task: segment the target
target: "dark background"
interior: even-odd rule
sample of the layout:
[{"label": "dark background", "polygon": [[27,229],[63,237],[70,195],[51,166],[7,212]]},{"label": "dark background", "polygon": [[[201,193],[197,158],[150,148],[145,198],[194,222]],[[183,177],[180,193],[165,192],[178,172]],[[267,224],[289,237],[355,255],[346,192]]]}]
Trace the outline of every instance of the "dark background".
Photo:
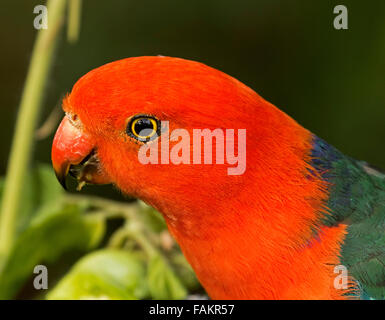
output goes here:
[{"label": "dark background", "polygon": [[[68,44],[63,31],[46,93],[41,124],[81,75],[107,62],[127,57],[158,54],[181,57],[200,61],[226,72],[248,85],[294,118],[305,127],[333,144],[346,154],[385,168],[385,0],[362,1],[249,0],[146,0],[142,1],[126,0],[85,0],[83,4],[80,40],[74,45]],[[0,23],[1,48],[0,53],[0,173],[4,175],[20,98],[36,33],[33,27],[33,7],[46,1],[18,0],[2,0],[1,4]],[[333,7],[339,4],[345,4],[349,11],[349,30],[334,30],[333,25]],[[34,156],[37,161],[50,162],[51,137],[37,143]]]}]

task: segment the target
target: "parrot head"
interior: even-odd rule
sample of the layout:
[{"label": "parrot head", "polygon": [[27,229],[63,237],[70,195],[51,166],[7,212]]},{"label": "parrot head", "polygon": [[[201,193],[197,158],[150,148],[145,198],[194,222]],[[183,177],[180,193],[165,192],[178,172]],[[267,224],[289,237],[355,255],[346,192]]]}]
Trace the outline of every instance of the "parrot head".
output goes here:
[{"label": "parrot head", "polygon": [[[54,138],[52,150],[53,167],[60,182],[65,186],[66,176],[70,174],[77,178],[80,188],[84,183],[101,184],[112,183],[125,193],[139,198],[163,211],[167,210],[169,201],[182,212],[189,204],[196,205],[194,196],[225,198],[245,182],[241,174],[229,175],[227,170],[230,165],[215,163],[215,147],[213,151],[213,160],[211,164],[204,163],[202,150],[202,164],[193,163],[193,129],[232,129],[235,133],[235,153],[237,153],[237,129],[247,129],[247,135],[261,135],[257,132],[262,128],[255,119],[255,112],[259,109],[259,118],[262,122],[267,120],[266,110],[260,106],[268,104],[252,90],[235,79],[217,70],[200,63],[177,58],[159,57],[130,58],[110,63],[93,70],[81,78],[74,86],[71,93],[64,98],[63,107],[66,114],[59,127]],[[176,129],[183,129],[190,139],[184,145],[190,152],[184,164],[163,163],[164,157],[170,158],[169,150],[182,139],[173,138],[172,134],[167,144],[159,141],[162,136],[171,133]],[[138,156],[141,147],[155,145],[159,145],[156,163],[144,165]],[[252,138],[249,146],[254,146],[258,140]],[[242,174],[247,170],[243,167]]]}]

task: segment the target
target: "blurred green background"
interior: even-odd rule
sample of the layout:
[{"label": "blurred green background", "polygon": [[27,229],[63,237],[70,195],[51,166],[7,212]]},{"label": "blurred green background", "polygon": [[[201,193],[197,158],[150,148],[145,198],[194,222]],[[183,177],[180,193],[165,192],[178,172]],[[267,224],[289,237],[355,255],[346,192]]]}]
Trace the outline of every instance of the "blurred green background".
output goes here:
[{"label": "blurred green background", "polygon": [[[248,85],[313,132],[333,144],[347,154],[385,169],[385,0],[369,1],[347,0],[342,3],[349,9],[349,30],[337,30],[333,29],[333,8],[341,2],[324,0],[311,1],[299,0],[196,0],[192,1],[156,0],[133,1],[129,0],[85,0],[83,4],[80,38],[74,46],[67,43],[64,28],[55,57],[52,71],[46,90],[43,111],[40,117],[41,125],[55,107],[60,105],[62,97],[83,74],[105,63],[126,57],[159,54],[197,60],[228,73]],[[28,195],[22,210],[26,222],[30,211],[35,218],[19,237],[11,257],[3,272],[1,297],[12,297],[25,285],[18,297],[29,298],[37,293],[31,289],[31,282],[25,282],[31,275],[30,267],[41,261],[55,263],[52,273],[54,278],[60,278],[81,255],[58,258],[61,253],[76,248],[84,253],[104,246],[113,230],[116,236],[108,248],[120,247],[119,228],[125,219],[123,215],[114,227],[97,213],[98,207],[91,203],[69,198],[70,206],[55,208],[54,203],[64,195],[53,177],[51,168],[47,166],[38,170],[25,184]],[[36,33],[33,27],[33,7],[46,1],[5,0],[1,2],[0,37],[1,41],[0,60],[0,175],[5,173],[17,111]],[[108,262],[100,277],[114,283],[108,270],[127,270],[127,264],[131,265],[130,276],[113,272],[113,276],[126,279],[126,288],[122,292],[102,290],[102,294],[120,298],[141,297],[164,298],[180,298],[186,295],[186,291],[159,257],[149,257],[149,290],[133,294],[128,288],[137,287],[132,281],[143,277],[142,258],[127,257],[130,250],[119,250],[86,255],[51,297],[61,297],[63,292],[72,298],[78,298],[78,293],[73,293],[71,283],[89,283],[78,275],[88,269],[87,277],[95,275],[89,269],[104,259]],[[183,284],[191,292],[200,292],[195,282],[184,274],[188,272],[179,251],[165,250],[179,277],[192,283]],[[34,162],[49,162],[53,133],[47,138],[37,142],[34,152]],[[87,186],[83,192],[123,199],[111,186],[98,187]],[[141,206],[121,208],[122,212],[135,208],[143,217],[149,209]],[[151,228],[147,233],[162,234],[165,226]],[[33,186],[37,177],[42,184],[40,189]],[[100,207],[107,213],[109,209],[101,202]],[[19,224],[27,225],[20,216]],[[184,266],[178,272],[178,264]],[[144,219],[143,226],[150,224]],[[93,212],[91,217],[83,214]]]},{"label": "blurred green background", "polygon": [[[158,54],[181,57],[200,61],[219,69],[241,80],[294,118],[304,126],[351,156],[368,161],[385,169],[385,0],[362,1],[356,0],[343,1],[349,11],[349,30],[337,30],[333,29],[333,8],[341,1],[269,0],[198,0],[190,1],[168,0],[150,0],[138,1],[116,0],[107,1],[95,0],[83,2],[80,39],[76,45],[65,44],[65,31],[57,51],[44,105],[43,121],[80,76],[92,69],[108,62],[125,57]],[[1,41],[0,62],[0,174],[5,172],[15,120],[36,31],[33,27],[33,7],[45,1],[19,0],[4,0],[1,5],[0,34]],[[51,137],[37,144],[34,157],[43,162],[50,162]]]}]

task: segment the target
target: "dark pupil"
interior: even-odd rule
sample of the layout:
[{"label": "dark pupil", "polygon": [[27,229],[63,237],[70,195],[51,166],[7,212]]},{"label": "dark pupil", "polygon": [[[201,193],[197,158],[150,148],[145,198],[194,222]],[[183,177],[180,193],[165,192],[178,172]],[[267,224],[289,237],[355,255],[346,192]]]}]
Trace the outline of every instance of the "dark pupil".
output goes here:
[{"label": "dark pupil", "polygon": [[135,132],[139,135],[145,137],[146,137],[152,134],[153,130],[154,130],[152,122],[148,119],[142,118],[144,119],[141,119],[137,120],[134,126]]}]

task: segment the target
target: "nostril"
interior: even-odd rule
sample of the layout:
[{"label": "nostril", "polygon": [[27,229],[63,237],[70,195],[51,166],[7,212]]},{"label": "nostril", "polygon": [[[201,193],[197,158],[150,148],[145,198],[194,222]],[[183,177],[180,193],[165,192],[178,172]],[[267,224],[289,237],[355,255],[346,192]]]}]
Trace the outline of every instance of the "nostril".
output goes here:
[{"label": "nostril", "polygon": [[78,128],[81,127],[81,123],[79,118],[77,114],[71,112],[67,112],[66,115],[72,125]]}]

